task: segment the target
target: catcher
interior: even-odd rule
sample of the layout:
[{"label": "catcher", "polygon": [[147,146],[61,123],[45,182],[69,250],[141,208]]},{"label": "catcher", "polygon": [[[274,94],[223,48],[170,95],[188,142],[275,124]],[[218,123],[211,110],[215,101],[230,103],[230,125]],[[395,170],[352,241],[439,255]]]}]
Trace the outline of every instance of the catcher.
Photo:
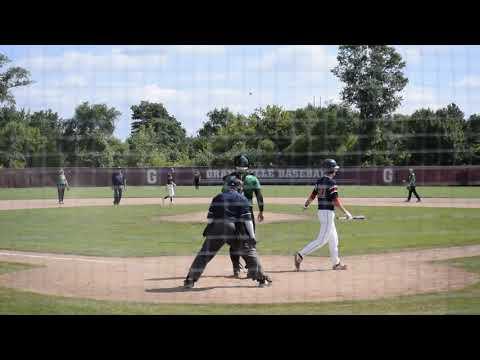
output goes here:
[{"label": "catcher", "polygon": [[[228,175],[223,178],[224,183],[222,191],[228,191],[228,183],[237,178],[243,182],[243,194],[247,199],[249,203],[249,210],[251,214],[253,226],[255,231],[255,216],[253,210],[253,194],[255,194],[259,208],[258,221],[262,222],[264,219],[263,213],[264,209],[263,195],[262,195],[260,182],[254,174],[248,171],[250,164],[249,159],[244,155],[239,155],[234,158],[234,163],[236,171]],[[230,248],[230,256],[232,263],[234,277],[239,278],[242,266],[240,262],[240,256],[236,255]]]}]

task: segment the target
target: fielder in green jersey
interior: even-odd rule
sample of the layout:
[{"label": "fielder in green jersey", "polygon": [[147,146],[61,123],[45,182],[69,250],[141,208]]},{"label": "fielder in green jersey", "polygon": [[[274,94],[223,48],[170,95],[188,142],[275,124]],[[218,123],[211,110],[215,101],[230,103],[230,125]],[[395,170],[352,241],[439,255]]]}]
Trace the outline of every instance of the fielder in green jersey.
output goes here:
[{"label": "fielder in green jersey", "polygon": [[[409,169],[409,173],[407,190],[409,191],[408,198],[404,201],[409,202],[413,193],[416,197],[418,202],[422,201],[419,195],[416,190],[416,176],[413,169]],[[405,182],[405,180],[402,181]]]}]

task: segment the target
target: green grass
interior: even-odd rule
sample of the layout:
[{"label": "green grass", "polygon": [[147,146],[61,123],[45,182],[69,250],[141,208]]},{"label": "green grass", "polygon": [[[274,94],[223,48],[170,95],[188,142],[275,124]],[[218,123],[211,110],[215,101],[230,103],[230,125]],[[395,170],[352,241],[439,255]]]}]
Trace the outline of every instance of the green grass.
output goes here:
[{"label": "green grass", "polygon": [[32,268],[38,267],[37,265],[33,265],[20,263],[6,262],[0,262],[0,275],[5,273],[18,271],[31,269]]},{"label": "green grass", "polygon": [[[340,186],[341,196],[348,197],[397,197],[402,198],[407,196],[407,192],[404,186]],[[480,198],[480,187],[452,186],[440,186],[436,187],[432,186],[421,186],[416,189],[422,197],[428,198],[433,197],[456,198]],[[52,187],[39,187],[37,188],[0,188],[0,200],[54,199],[57,197],[56,188]],[[263,185],[263,196],[270,197],[307,197],[313,186]],[[65,202],[70,198],[112,198],[112,190],[108,187],[72,187],[65,195]],[[164,186],[132,186],[127,188],[125,195],[127,197],[158,197],[165,196],[166,191]],[[202,186],[199,190],[195,190],[192,186],[178,186],[176,192],[178,197],[212,197],[220,191],[220,186]]]},{"label": "green grass", "polygon": [[[354,314],[446,314],[480,314],[480,282],[461,290],[444,293],[435,293],[400,297],[370,301],[354,301],[315,303],[272,304],[198,305],[176,304],[158,304],[117,302],[75,299],[53,296],[47,296],[0,287],[0,314],[80,314],[84,315],[103,314],[126,314],[149,315],[158,314],[181,315],[209,315],[218,314],[241,315],[282,315],[337,314],[347,315]],[[472,257],[451,260],[447,261],[453,266],[459,266],[470,272],[480,273],[480,257]]]},{"label": "green grass", "polygon": [[[204,228],[204,224],[161,222],[159,216],[207,210],[205,205],[177,206],[170,208],[153,205],[135,206],[60,208],[4,211],[0,212],[0,229],[8,229],[0,238],[0,249],[103,256],[121,256],[191,255],[197,252],[203,240],[201,234]],[[480,209],[417,208],[413,207],[352,207],[348,209],[353,213],[366,215],[369,220],[349,222],[336,221],[340,240],[340,254],[345,255],[395,251],[407,248],[425,248],[480,244]],[[307,215],[308,220],[271,224],[262,224],[257,227],[258,248],[261,254],[271,254],[290,255],[315,238],[320,230],[314,207],[303,213],[297,205],[270,205],[268,211]],[[314,255],[326,256],[329,250],[326,246]]]}]

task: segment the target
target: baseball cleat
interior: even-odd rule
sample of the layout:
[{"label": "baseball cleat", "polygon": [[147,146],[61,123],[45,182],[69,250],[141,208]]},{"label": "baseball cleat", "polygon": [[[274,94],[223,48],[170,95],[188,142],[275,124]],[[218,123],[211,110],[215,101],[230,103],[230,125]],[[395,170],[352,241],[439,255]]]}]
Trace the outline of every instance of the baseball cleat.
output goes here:
[{"label": "baseball cleat", "polygon": [[339,263],[335,265],[331,268],[334,270],[347,270],[347,265],[346,265]]},{"label": "baseball cleat", "polygon": [[190,280],[189,281],[188,279],[184,281],[184,289],[192,289],[194,286],[194,281]]},{"label": "baseball cleat", "polygon": [[303,260],[303,257],[298,253],[296,253],[294,257],[294,262],[296,271],[299,271],[300,269],[300,265]]},{"label": "baseball cleat", "polygon": [[240,278],[240,270],[236,270],[235,272],[234,270],[233,277],[236,278]]},{"label": "baseball cleat", "polygon": [[271,286],[272,282],[272,279],[267,275],[265,275],[263,279],[258,281],[258,287],[264,288],[263,287]]}]

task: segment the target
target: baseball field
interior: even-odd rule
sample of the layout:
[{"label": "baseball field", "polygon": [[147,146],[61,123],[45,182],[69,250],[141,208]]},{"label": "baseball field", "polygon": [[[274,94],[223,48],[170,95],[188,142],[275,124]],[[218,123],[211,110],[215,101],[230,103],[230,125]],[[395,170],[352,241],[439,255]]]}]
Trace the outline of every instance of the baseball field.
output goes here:
[{"label": "baseball field", "polygon": [[264,223],[257,224],[258,251],[266,271],[273,279],[272,287],[258,288],[252,280],[231,278],[232,270],[226,246],[212,261],[195,288],[190,291],[183,291],[182,283],[190,265],[203,240],[202,235],[209,201],[219,191],[219,187],[177,187],[177,197],[173,206],[162,205],[165,187],[128,187],[120,207],[113,207],[111,188],[73,188],[66,193],[64,206],[56,205],[56,188],[0,189],[0,314],[479,314],[480,307],[480,187],[418,187],[423,202],[405,203],[406,189],[398,186],[345,186],[340,189],[344,203],[353,215],[365,215],[367,219],[360,221],[337,221],[340,255],[349,270],[333,272],[328,255],[328,245],[305,259],[300,272],[294,271],[293,254],[317,236],[319,227],[314,204],[304,213],[301,208],[311,189],[307,186],[267,186],[263,187],[266,207]]}]

